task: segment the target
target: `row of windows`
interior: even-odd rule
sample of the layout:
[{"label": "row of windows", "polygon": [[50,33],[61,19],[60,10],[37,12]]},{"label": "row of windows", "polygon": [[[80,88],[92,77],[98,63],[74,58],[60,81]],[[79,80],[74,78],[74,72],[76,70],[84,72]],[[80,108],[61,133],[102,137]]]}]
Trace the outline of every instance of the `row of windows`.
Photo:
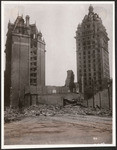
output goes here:
[{"label": "row of windows", "polygon": [[86,42],[80,43],[77,45],[79,46],[83,45],[84,46],[92,44],[95,44],[95,41],[84,41]]},{"label": "row of windows", "polygon": [[[90,71],[89,73],[84,72],[83,76],[86,77],[87,76],[91,77],[93,74],[94,77],[98,76],[97,77],[101,78],[101,73],[99,71],[98,73],[94,72],[93,73],[92,75]],[[79,75],[82,76],[82,73],[80,71]]]},{"label": "row of windows", "polygon": [[92,36],[88,37],[90,36],[84,38],[83,36],[83,38],[79,38],[78,41],[84,41],[92,39],[90,38],[94,39],[94,36]]},{"label": "row of windows", "polygon": [[101,81],[98,82],[98,84],[95,80],[92,85],[92,82],[84,82],[84,84],[85,86],[90,85],[90,86],[94,85],[98,85],[101,84]]},{"label": "row of windows", "polygon": [[92,34],[93,32],[93,30],[88,30],[90,31],[86,31],[82,32],[83,35]]},{"label": "row of windows", "polygon": [[37,83],[37,79],[30,79],[30,84],[32,85],[36,85]]},{"label": "row of windows", "polygon": [[[87,46],[83,47],[83,50],[91,49],[92,48],[96,48],[96,45],[89,45],[91,46]],[[80,50],[81,48],[79,45],[78,49]]]},{"label": "row of windows", "polygon": [[[94,34],[96,35],[90,35],[90,37],[87,35],[82,38],[83,39],[79,38],[78,41],[83,40],[83,41],[86,40],[93,39],[99,37],[99,34]],[[78,35],[80,36],[81,34],[79,31]]]},{"label": "row of windows", "polygon": [[36,73],[32,73],[31,72],[30,77],[36,77],[38,75]]},{"label": "row of windows", "polygon": [[37,51],[36,50],[32,50],[34,51],[31,51],[31,55],[37,55]]},{"label": "row of windows", "polygon": [[[101,63],[101,59],[100,58],[96,59],[95,57],[92,59],[91,60],[89,56],[87,61],[86,62],[86,58],[85,56],[83,62],[85,66],[86,64],[86,63],[91,65],[91,61],[93,63],[92,66],[95,65],[96,62],[99,66]],[[81,57],[79,57],[79,64],[82,65],[80,64],[84,65],[81,63]],[[107,62],[105,66],[108,67],[109,65]]]},{"label": "row of windows", "polygon": [[31,66],[34,66],[32,65],[36,66],[37,64],[37,62],[31,62]]},{"label": "row of windows", "polygon": [[30,68],[30,71],[37,71],[37,68]]},{"label": "row of windows", "polygon": [[[83,54],[86,55],[86,51],[84,51]],[[89,54],[92,52],[88,51],[88,55]]]},{"label": "row of windows", "polygon": [[85,85],[90,84],[96,84],[100,83],[101,79],[100,77],[97,81],[95,77],[94,77],[92,81],[92,78],[89,78],[88,80],[84,78],[84,83]]},{"label": "row of windows", "polygon": [[[93,57],[94,56],[97,51],[98,53],[96,54],[99,58],[100,56],[100,50],[96,51],[94,50],[91,51],[91,50],[87,51],[83,51],[83,54],[86,55],[90,55],[90,53]],[[79,52],[78,55],[81,56],[81,52]]]},{"label": "row of windows", "polygon": [[86,30],[88,31],[78,32],[78,36],[84,36],[85,34],[85,36],[89,34],[91,34],[95,31],[91,30]]},{"label": "row of windows", "polygon": [[[95,44],[95,41],[86,41],[88,42],[83,42],[83,46],[90,45],[91,44]],[[79,44],[79,46],[80,46],[80,45]]]},{"label": "row of windows", "polygon": [[84,28],[85,29],[89,29],[91,26],[89,23],[88,25],[84,25],[83,29]]},{"label": "row of windows", "polygon": [[[90,59],[91,57],[94,58],[95,58],[95,54],[90,55],[90,52],[88,55],[84,54],[83,53],[83,58],[86,59],[86,57]],[[79,55],[79,59],[81,59],[81,55]]]},{"label": "row of windows", "polygon": [[91,66],[91,63],[86,64],[88,65],[84,64],[83,67],[86,68],[86,66],[90,68],[92,66],[93,69],[94,67],[95,69],[96,65],[94,62]]},{"label": "row of windows", "polygon": [[95,84],[93,83],[97,84],[100,83],[101,79],[102,78],[96,79],[95,76],[92,80],[92,78],[88,78],[90,79],[88,80],[84,78],[84,83],[90,83]]},{"label": "row of windows", "polygon": [[90,36],[83,37],[82,40],[94,39],[95,37],[93,34],[92,36],[88,37]]},{"label": "row of windows", "polygon": [[[84,73],[92,71],[91,70],[91,68],[87,68],[87,70],[85,66],[83,70]],[[101,67],[100,65],[97,69],[100,73],[101,70]],[[96,70],[96,68],[94,67],[92,67],[93,72],[97,71]],[[80,71],[78,72],[82,72],[82,68],[78,70]]]},{"label": "row of windows", "polygon": [[[92,62],[90,61],[95,62],[96,62],[97,59],[98,64],[99,64],[101,60],[100,56],[99,58],[95,58],[95,54],[91,59],[91,56],[88,56],[87,58],[89,59],[87,59],[86,58],[86,56],[84,56],[82,60],[85,64],[86,62],[86,60],[89,61],[87,62]],[[79,56],[79,63],[81,63],[81,56]],[[104,63],[108,65],[110,64],[108,63]]]},{"label": "row of windows", "polygon": [[32,60],[30,61],[37,60],[37,56],[29,58]]}]

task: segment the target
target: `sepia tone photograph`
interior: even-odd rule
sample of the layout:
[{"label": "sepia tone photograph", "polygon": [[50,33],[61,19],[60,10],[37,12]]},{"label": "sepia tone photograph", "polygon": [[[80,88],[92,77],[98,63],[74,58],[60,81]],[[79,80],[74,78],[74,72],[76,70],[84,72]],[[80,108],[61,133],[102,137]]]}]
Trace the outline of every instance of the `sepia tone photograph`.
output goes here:
[{"label": "sepia tone photograph", "polygon": [[115,146],[116,137],[115,134],[115,38],[115,21],[115,3],[110,1],[99,2],[95,1],[89,2],[52,2],[12,1],[10,2],[6,1],[2,3],[2,58],[2,105],[2,147],[7,149],[14,148],[27,148],[72,147],[92,147],[100,146],[104,147],[111,146]]}]

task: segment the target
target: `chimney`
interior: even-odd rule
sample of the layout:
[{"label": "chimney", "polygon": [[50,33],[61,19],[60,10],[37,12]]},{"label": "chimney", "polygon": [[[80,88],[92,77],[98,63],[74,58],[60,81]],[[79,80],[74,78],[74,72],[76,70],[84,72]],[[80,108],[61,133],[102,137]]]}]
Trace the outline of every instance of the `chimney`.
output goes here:
[{"label": "chimney", "polygon": [[30,18],[27,14],[26,19],[26,26],[29,27],[29,20]]}]

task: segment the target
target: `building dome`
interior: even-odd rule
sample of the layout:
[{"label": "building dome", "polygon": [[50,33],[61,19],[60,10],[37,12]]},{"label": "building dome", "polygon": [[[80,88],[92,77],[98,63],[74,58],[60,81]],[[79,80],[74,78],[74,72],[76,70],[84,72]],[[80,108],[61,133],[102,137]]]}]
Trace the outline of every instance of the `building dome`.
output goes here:
[{"label": "building dome", "polygon": [[92,13],[93,11],[93,6],[91,4],[89,7],[89,13]]}]

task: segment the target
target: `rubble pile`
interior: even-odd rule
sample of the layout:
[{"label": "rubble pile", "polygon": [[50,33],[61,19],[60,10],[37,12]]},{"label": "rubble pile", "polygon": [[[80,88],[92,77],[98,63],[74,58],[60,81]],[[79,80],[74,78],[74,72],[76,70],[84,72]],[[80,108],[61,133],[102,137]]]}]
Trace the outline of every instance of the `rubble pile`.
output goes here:
[{"label": "rubble pile", "polygon": [[60,106],[46,105],[32,105],[34,106],[30,106],[29,108],[24,109],[24,115],[27,116],[37,116],[41,115],[48,116],[52,116],[56,114],[60,109],[61,107]]},{"label": "rubble pile", "polygon": [[7,108],[4,112],[4,121],[5,123],[8,122],[19,120],[23,117],[23,115],[19,109],[17,108]]},{"label": "rubble pile", "polygon": [[66,105],[66,106],[62,108],[59,112],[59,114],[64,114],[68,113],[66,114],[80,115],[90,115],[101,116],[105,116],[103,117],[108,116],[112,116],[112,110],[104,109],[100,109],[96,107],[97,108],[94,108],[90,107],[92,108],[88,107],[88,108],[82,106],[76,105]]},{"label": "rubble pile", "polygon": [[112,116],[112,110],[104,109],[103,108],[101,109],[97,108],[99,107],[94,108],[90,107],[92,108],[88,107],[90,108],[83,108],[84,111],[86,115],[92,115],[104,117],[108,116]]},{"label": "rubble pile", "polygon": [[77,106],[71,105],[67,105],[63,107],[59,112],[59,114],[67,114],[65,113],[70,114],[77,115],[77,114],[81,115],[85,115],[86,114],[81,106],[75,105]]},{"label": "rubble pile", "polygon": [[51,116],[67,114],[71,115],[75,115],[77,117],[79,115],[92,115],[105,117],[106,116],[112,116],[112,110],[108,110],[96,108],[89,108],[91,107],[87,108],[79,105],[72,105],[72,104],[64,106],[64,107],[49,105],[43,105],[39,104],[41,105],[33,105],[27,108],[21,109],[14,109],[10,108],[6,109],[4,115],[4,119],[5,123],[8,122],[19,120],[20,120],[24,117],[35,116]]}]

